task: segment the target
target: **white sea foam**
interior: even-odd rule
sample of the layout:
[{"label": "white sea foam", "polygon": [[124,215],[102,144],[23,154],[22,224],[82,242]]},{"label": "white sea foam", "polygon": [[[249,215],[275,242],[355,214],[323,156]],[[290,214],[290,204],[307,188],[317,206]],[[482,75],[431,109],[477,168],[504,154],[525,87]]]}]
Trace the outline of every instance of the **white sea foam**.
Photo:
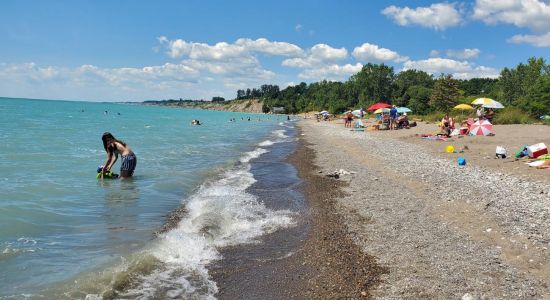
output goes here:
[{"label": "white sea foam", "polygon": [[287,134],[286,136],[285,134],[286,130],[282,129],[278,130],[274,130],[273,133],[276,137],[281,138],[288,138]]},{"label": "white sea foam", "polygon": [[247,193],[247,189],[256,181],[250,171],[250,160],[268,151],[262,148],[258,148],[244,154],[239,165],[225,172],[217,179],[204,183],[195,194],[188,198],[186,203],[187,213],[176,228],[161,235],[153,247],[147,251],[166,266],[144,277],[140,286],[126,292],[123,297],[146,298],[158,295],[158,291],[162,289],[167,297],[178,298],[200,298],[213,299],[218,290],[215,282],[210,279],[206,266],[213,261],[221,258],[218,248],[222,247],[246,243],[253,243],[260,236],[294,224],[293,213],[287,210],[276,211],[269,209],[254,195]]},{"label": "white sea foam", "polygon": [[246,163],[250,162],[250,160],[257,158],[262,154],[269,152],[266,149],[262,148],[256,148],[255,150],[248,152],[246,152],[244,156],[240,158],[240,160],[242,163]]},{"label": "white sea foam", "polygon": [[274,145],[272,144],[276,143],[270,140],[266,140],[258,144],[259,146],[264,147]]}]

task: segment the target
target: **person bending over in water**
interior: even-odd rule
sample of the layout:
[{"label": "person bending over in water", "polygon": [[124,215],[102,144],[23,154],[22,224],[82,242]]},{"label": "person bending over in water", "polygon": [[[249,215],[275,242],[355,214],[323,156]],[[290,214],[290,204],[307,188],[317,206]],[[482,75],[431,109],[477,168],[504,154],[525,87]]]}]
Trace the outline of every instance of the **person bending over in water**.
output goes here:
[{"label": "person bending over in water", "polygon": [[137,163],[137,159],[134,153],[127,144],[122,141],[118,140],[109,132],[105,132],[102,137],[104,148],[107,154],[107,159],[103,166],[102,175],[110,171],[112,167],[118,159],[118,155],[120,154],[122,159],[120,170],[120,177],[122,178],[131,177],[135,169]]}]

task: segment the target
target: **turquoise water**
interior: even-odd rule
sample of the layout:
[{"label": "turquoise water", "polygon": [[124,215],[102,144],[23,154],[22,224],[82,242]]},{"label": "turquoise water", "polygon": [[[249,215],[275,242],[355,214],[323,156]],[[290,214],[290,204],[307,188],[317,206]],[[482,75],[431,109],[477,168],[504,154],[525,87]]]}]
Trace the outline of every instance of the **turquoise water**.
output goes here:
[{"label": "turquoise water", "polygon": [[[269,151],[269,147],[288,138],[285,134],[287,123],[272,116],[236,113],[178,109],[137,105],[0,98],[0,182],[0,298],[67,297],[81,298],[102,295],[123,273],[126,297],[148,297],[162,291],[171,296],[193,295],[212,296],[216,291],[215,283],[210,281],[205,265],[218,258],[217,247],[249,242],[258,236],[292,224],[291,212],[269,210],[245,190],[255,181],[250,171],[249,161]],[[106,158],[100,137],[106,130],[125,142],[136,152],[138,163],[133,180],[100,180],[95,178],[97,168]],[[184,204],[187,212],[176,229],[159,235],[154,234],[165,222],[168,213]],[[200,119],[203,126],[190,126],[191,119]],[[113,169],[118,172],[120,160]]]}]

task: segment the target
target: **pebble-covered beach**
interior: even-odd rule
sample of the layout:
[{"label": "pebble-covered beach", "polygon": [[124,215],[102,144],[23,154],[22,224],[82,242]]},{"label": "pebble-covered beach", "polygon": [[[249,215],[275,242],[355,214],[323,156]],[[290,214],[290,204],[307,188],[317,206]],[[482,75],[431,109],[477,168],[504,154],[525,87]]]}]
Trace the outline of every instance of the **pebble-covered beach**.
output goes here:
[{"label": "pebble-covered beach", "polygon": [[[456,157],[445,158],[435,154],[417,143],[369,132],[352,132],[338,122],[319,122],[304,120],[300,124],[302,131],[300,138],[308,142],[316,153],[315,163],[319,168],[317,172],[324,175],[332,175],[339,170],[339,178],[328,177],[346,183],[343,188],[345,195],[336,199],[336,211],[343,219],[353,240],[368,255],[374,257],[378,265],[388,271],[381,276],[381,283],[371,289],[369,294],[375,298],[406,299],[430,298],[434,299],[540,299],[550,296],[550,251],[550,184],[545,175],[532,178],[478,163],[457,166]],[[528,169],[524,172],[550,172],[546,170]]]}]

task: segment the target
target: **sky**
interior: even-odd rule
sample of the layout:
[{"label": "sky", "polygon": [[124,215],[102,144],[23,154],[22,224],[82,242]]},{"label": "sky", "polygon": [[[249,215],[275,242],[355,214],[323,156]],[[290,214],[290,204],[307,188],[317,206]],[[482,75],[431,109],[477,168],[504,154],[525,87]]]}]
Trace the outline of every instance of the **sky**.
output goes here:
[{"label": "sky", "polygon": [[550,0],[482,0],[443,2],[431,1],[290,0],[264,1],[241,0],[131,1],[35,0],[2,0],[0,4],[0,97],[11,97],[95,101],[135,101],[169,99],[211,99],[216,96],[234,100],[238,89],[258,88],[263,84],[276,84],[283,88],[303,82],[309,83],[323,80],[344,81],[361,70],[364,64],[371,63],[391,65],[396,73],[410,69],[422,70],[434,75],[450,74],[459,79],[482,77],[497,78],[504,67],[512,68],[532,57],[550,58]]}]

